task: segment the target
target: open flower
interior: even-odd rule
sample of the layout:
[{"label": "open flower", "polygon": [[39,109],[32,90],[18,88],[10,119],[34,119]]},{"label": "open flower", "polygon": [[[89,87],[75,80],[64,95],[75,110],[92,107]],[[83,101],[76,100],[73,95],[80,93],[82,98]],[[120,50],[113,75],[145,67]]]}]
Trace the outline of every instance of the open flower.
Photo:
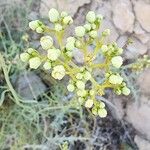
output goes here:
[{"label": "open flower", "polygon": [[64,66],[60,65],[56,66],[53,68],[52,74],[52,77],[56,79],[61,80],[65,75],[66,74]]}]

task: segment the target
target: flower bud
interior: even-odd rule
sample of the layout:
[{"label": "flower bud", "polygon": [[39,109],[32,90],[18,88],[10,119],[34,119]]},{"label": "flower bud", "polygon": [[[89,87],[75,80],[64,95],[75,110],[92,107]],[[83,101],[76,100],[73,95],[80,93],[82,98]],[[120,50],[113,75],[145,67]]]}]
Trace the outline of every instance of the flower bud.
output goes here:
[{"label": "flower bud", "polygon": [[59,19],[59,13],[56,9],[52,8],[51,10],[50,8],[49,15],[50,21],[53,22],[53,23],[58,21]]},{"label": "flower bud", "polygon": [[20,53],[20,58],[23,62],[27,62],[30,58],[30,55],[27,53],[22,53],[21,55]]},{"label": "flower bud", "polygon": [[122,89],[122,93],[127,96],[128,95],[130,94],[130,89],[126,87],[123,87]]},{"label": "flower bud", "polygon": [[107,112],[106,109],[100,109],[98,110],[98,114],[101,118],[105,118],[107,116]]},{"label": "flower bud", "polygon": [[96,16],[94,12],[93,11],[89,11],[86,16],[86,20],[91,23],[92,23],[96,20]]},{"label": "flower bud", "polygon": [[121,55],[123,53],[123,49],[122,48],[118,48],[118,55]]},{"label": "flower bud", "polygon": [[68,42],[66,45],[66,49],[69,51],[73,50],[74,48],[74,43],[72,42]]},{"label": "flower bud", "polygon": [[104,102],[100,102],[99,107],[101,108],[105,108],[105,103]]},{"label": "flower bud", "polygon": [[46,50],[50,49],[53,45],[53,39],[49,36],[43,36],[42,38],[41,36],[40,42],[43,49]]},{"label": "flower bud", "polygon": [[28,48],[27,51],[30,55],[31,54],[35,52],[36,52],[36,50],[32,48]]},{"label": "flower bud", "polygon": [[65,18],[64,16],[63,22],[65,25],[69,25],[73,23],[73,20],[71,16],[66,16]]},{"label": "flower bud", "polygon": [[96,16],[98,22],[101,22],[103,20],[103,16],[100,14]]},{"label": "flower bud", "polygon": [[58,31],[62,31],[63,27],[59,24],[55,24],[55,31],[60,32]]},{"label": "flower bud", "polygon": [[96,29],[96,25],[93,23],[91,26],[94,31]]},{"label": "flower bud", "polygon": [[102,32],[102,36],[106,36],[110,35],[110,29],[107,29]]},{"label": "flower bud", "polygon": [[75,38],[73,37],[68,37],[67,39],[67,43],[72,42],[70,43],[75,43]]},{"label": "flower bud", "polygon": [[83,97],[79,97],[78,100],[78,102],[82,105],[84,103],[85,99]]},{"label": "flower bud", "polygon": [[69,14],[67,12],[63,11],[61,13],[61,17],[63,18],[67,16]]},{"label": "flower bud", "polygon": [[87,94],[86,90],[79,90],[78,92],[77,90],[77,95],[81,97],[87,96],[85,95]]},{"label": "flower bud", "polygon": [[91,108],[93,105],[94,104],[92,99],[88,99],[85,103],[85,107],[87,108]]},{"label": "flower bud", "polygon": [[98,113],[98,111],[96,107],[93,107],[92,109],[92,113],[95,115],[99,114]]},{"label": "flower bud", "polygon": [[71,51],[67,51],[66,54],[68,57],[72,57],[73,56],[73,52]]},{"label": "flower bud", "polygon": [[80,41],[78,40],[76,40],[75,45],[76,48],[81,48],[82,45]]},{"label": "flower bud", "polygon": [[76,83],[77,88],[80,89],[84,89],[85,87],[85,83],[82,81],[78,80]]},{"label": "flower bud", "polygon": [[47,61],[46,61],[43,66],[45,70],[47,70],[51,69],[51,62]]},{"label": "flower bud", "polygon": [[95,92],[94,90],[90,90],[89,92],[91,97],[92,96],[96,93]]},{"label": "flower bud", "polygon": [[75,33],[77,37],[83,37],[85,34],[85,28],[83,26],[79,26],[75,28]]},{"label": "flower bud", "polygon": [[29,27],[33,30],[37,30],[35,29],[39,27],[39,22],[41,21],[38,20],[33,21],[29,22]]},{"label": "flower bud", "polygon": [[101,49],[104,54],[106,51],[107,53],[108,49],[107,45],[102,45]]},{"label": "flower bud", "polygon": [[96,38],[98,35],[97,31],[93,31],[95,30],[89,32],[89,36],[93,38]]},{"label": "flower bud", "polygon": [[60,65],[56,66],[53,68],[52,74],[52,77],[56,79],[61,80],[65,75],[66,74],[64,66]]},{"label": "flower bud", "polygon": [[89,80],[91,77],[91,73],[87,71],[85,71],[84,76],[85,80]]},{"label": "flower bud", "polygon": [[111,84],[121,84],[123,80],[123,79],[120,75],[116,75],[112,74],[111,76],[110,74],[109,81]]},{"label": "flower bud", "polygon": [[116,56],[112,58],[111,61],[112,65],[117,68],[120,68],[123,63],[123,60],[121,56]]},{"label": "flower bud", "polygon": [[86,31],[90,31],[91,29],[91,25],[89,24],[85,24],[84,27]]},{"label": "flower bud", "polygon": [[59,49],[48,49],[48,52],[47,57],[51,60],[53,61],[58,60],[56,59],[60,56],[61,52]]},{"label": "flower bud", "polygon": [[73,84],[69,84],[67,87],[68,91],[72,92],[76,89],[75,88]]},{"label": "flower bud", "polygon": [[76,78],[80,80],[81,79],[83,78],[83,74],[81,73],[77,73]]},{"label": "flower bud", "polygon": [[36,27],[36,32],[39,33],[43,33],[44,31],[42,27],[38,27],[37,29]]},{"label": "flower bud", "polygon": [[42,63],[40,58],[38,57],[34,57],[30,59],[29,58],[29,62],[30,68],[37,69],[41,64]]}]

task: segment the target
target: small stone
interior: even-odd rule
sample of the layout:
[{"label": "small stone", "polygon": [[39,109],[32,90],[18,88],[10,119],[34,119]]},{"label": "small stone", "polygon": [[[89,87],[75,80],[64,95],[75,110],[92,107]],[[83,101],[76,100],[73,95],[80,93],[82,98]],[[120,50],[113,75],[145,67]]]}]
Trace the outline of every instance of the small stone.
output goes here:
[{"label": "small stone", "polygon": [[124,51],[127,53],[125,53],[127,58],[131,59],[132,58],[133,59],[134,57],[134,59],[140,55],[142,55],[146,53],[147,51],[147,46],[144,44],[143,44],[138,40],[134,38],[132,38],[133,43],[127,46],[127,51]]},{"label": "small stone", "polygon": [[134,15],[132,11],[129,8],[129,7],[128,3],[127,3],[123,1],[119,1],[118,3],[118,0],[114,6],[113,11],[113,19],[115,26],[123,32],[123,33],[129,31],[127,32],[132,32],[133,28],[134,19]]},{"label": "small stone", "polygon": [[150,142],[137,135],[136,135],[134,139],[134,140],[137,145],[139,150],[150,150]]},{"label": "small stone", "polygon": [[139,86],[142,93],[147,95],[150,96],[150,78],[149,80],[150,74],[150,69],[148,69],[146,70],[140,74],[140,75],[137,80],[137,82]]},{"label": "small stone", "polygon": [[135,4],[134,8],[137,19],[143,28],[148,32],[150,32],[150,4],[146,4],[145,2],[141,0],[142,1],[137,1]]},{"label": "small stone", "polygon": [[126,113],[126,120],[133,125],[134,128],[140,133],[144,134],[146,138],[150,140],[150,116],[149,118],[150,110],[150,105],[149,98],[144,96],[141,96],[140,99],[140,105],[137,104],[137,102],[133,102],[133,101],[129,103],[128,102]]}]

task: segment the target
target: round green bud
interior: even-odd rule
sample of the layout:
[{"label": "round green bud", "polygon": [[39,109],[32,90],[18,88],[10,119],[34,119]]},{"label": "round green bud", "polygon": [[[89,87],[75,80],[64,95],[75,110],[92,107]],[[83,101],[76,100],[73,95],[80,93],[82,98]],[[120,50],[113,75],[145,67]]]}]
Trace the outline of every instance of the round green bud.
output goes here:
[{"label": "round green bud", "polygon": [[84,27],[86,31],[90,31],[91,29],[91,24],[85,24]]},{"label": "round green bud", "polygon": [[37,29],[36,27],[36,32],[39,33],[43,33],[44,31],[42,27],[38,27]]},{"label": "round green bud", "polygon": [[73,84],[69,84],[67,87],[67,88],[69,92],[73,92],[75,89],[74,85]]},{"label": "round green bud", "polygon": [[61,13],[61,17],[63,18],[67,16],[69,14],[67,12],[63,11]]},{"label": "round green bud", "polygon": [[47,56],[50,60],[54,61],[57,60],[61,53],[62,52],[58,49],[48,49],[48,53]]},{"label": "round green bud", "polygon": [[64,16],[63,22],[65,25],[69,25],[73,23],[73,20],[71,16],[66,16],[65,18]]},{"label": "round green bud", "polygon": [[30,68],[36,69],[40,66],[42,62],[40,58],[38,57],[34,57],[30,59],[29,60],[29,64]]},{"label": "round green bud", "polygon": [[55,31],[58,31],[56,32],[62,31],[63,27],[59,24],[57,24],[59,23],[55,24]]},{"label": "round green bud", "polygon": [[103,16],[100,14],[99,13],[96,17],[98,22],[101,22],[103,20]]},{"label": "round green bud", "polygon": [[109,81],[111,84],[121,84],[123,80],[123,79],[120,75],[116,75],[112,74],[111,76],[110,74]]},{"label": "round green bud", "polygon": [[49,17],[50,21],[54,23],[55,21],[56,23],[59,19],[59,13],[56,9],[52,8],[53,9],[50,9],[49,13]]},{"label": "round green bud", "polygon": [[83,74],[81,73],[77,73],[76,78],[80,80],[81,79],[83,78]]},{"label": "round green bud", "polygon": [[53,39],[49,36],[43,36],[42,38],[41,36],[40,42],[43,49],[46,50],[50,49],[53,45]]},{"label": "round green bud", "polygon": [[46,61],[43,66],[45,70],[47,70],[51,69],[51,62],[47,61]]},{"label": "round green bud", "polygon": [[105,108],[105,103],[104,102],[100,102],[99,105],[100,108]]},{"label": "round green bud", "polygon": [[66,49],[69,51],[73,50],[74,48],[75,47],[73,42],[68,42],[66,45]]},{"label": "round green bud", "polygon": [[78,102],[82,105],[84,103],[85,99],[83,97],[79,97],[78,100]]},{"label": "round green bud", "polygon": [[130,94],[130,89],[126,87],[123,87],[122,89],[122,93],[127,96],[128,95]]},{"label": "round green bud", "polygon": [[94,104],[92,99],[88,99],[85,103],[85,107],[88,108],[92,108],[93,104]]},{"label": "round green bud", "polygon": [[121,95],[122,91],[120,89],[116,89],[115,92],[117,95]]},{"label": "round green bud", "polygon": [[123,53],[123,49],[122,48],[118,48],[118,55],[121,55]]},{"label": "round green bud", "polygon": [[78,92],[77,90],[77,95],[81,97],[85,97],[87,93],[86,90],[79,90]]},{"label": "round green bud", "polygon": [[72,42],[70,43],[75,43],[75,38],[73,37],[68,37],[67,39],[67,43]]},{"label": "round green bud", "polygon": [[53,68],[52,74],[52,77],[56,79],[61,80],[65,75],[66,74],[64,66],[60,65],[56,66]]},{"label": "round green bud", "polygon": [[89,36],[93,38],[96,38],[98,35],[97,31],[93,31],[95,30],[89,32]]},{"label": "round green bud", "polygon": [[32,48],[28,48],[27,51],[30,55],[31,54],[34,52],[36,52],[36,50]]},{"label": "round green bud", "polygon": [[94,90],[90,90],[89,93],[92,97],[95,93],[95,91]]},{"label": "round green bud", "polygon": [[105,118],[107,116],[107,112],[106,109],[100,109],[98,110],[98,114],[101,118]]},{"label": "round green bud", "polygon": [[96,25],[93,23],[91,26],[94,31],[96,29]]},{"label": "round green bud", "polygon": [[80,89],[84,89],[85,87],[85,83],[83,81],[79,80],[76,82],[76,85],[79,90]]},{"label": "round green bud", "polygon": [[81,48],[82,45],[80,41],[78,40],[76,40],[75,45],[75,47],[80,48]]},{"label": "round green bud", "polygon": [[107,45],[102,45],[101,49],[104,54],[106,51],[107,53],[108,49]]},{"label": "round green bud", "polygon": [[95,22],[96,18],[96,16],[94,12],[93,11],[89,11],[86,16],[86,20],[91,23]]},{"label": "round green bud", "polygon": [[72,57],[73,56],[73,52],[71,51],[67,51],[66,54],[68,57]]},{"label": "round green bud", "polygon": [[84,79],[86,80],[90,80],[91,78],[91,73],[87,71],[85,71],[84,74]]},{"label": "round green bud", "polygon": [[96,107],[93,107],[92,110],[92,114],[97,115],[98,113],[98,111]]},{"label": "round green bud", "polygon": [[107,29],[102,32],[102,36],[106,36],[110,35],[110,29]]},{"label": "round green bud", "polygon": [[83,37],[85,34],[85,28],[83,26],[79,26],[75,28],[75,33],[77,37]]},{"label": "round green bud", "polygon": [[39,22],[41,21],[38,20],[33,21],[29,22],[29,27],[33,30],[37,30],[35,29],[39,27]]},{"label": "round green bud", "polygon": [[116,56],[112,58],[111,61],[112,65],[117,68],[120,68],[123,63],[123,60],[121,56]]},{"label": "round green bud", "polygon": [[20,53],[20,58],[23,62],[27,62],[30,58],[30,55],[27,53],[22,53],[21,55]]}]

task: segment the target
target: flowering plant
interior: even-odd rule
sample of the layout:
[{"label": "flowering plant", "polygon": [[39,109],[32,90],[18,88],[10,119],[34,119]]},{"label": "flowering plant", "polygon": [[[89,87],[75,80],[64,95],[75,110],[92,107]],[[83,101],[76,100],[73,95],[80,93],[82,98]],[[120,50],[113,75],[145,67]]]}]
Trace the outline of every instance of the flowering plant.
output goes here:
[{"label": "flowering plant", "polygon": [[[130,95],[130,90],[127,86],[125,82],[119,73],[119,70],[123,63],[123,59],[120,55],[123,53],[123,49],[118,47],[115,42],[111,43],[105,44],[105,39],[110,33],[109,29],[104,30],[99,36],[98,31],[101,25],[103,18],[101,15],[96,15],[93,11],[89,11],[86,16],[86,22],[84,25],[76,27],[74,33],[76,34],[67,38],[64,43],[64,36],[66,28],[73,23],[73,19],[64,11],[60,13],[56,9],[52,8],[49,12],[49,17],[50,21],[53,25],[52,29],[46,25],[38,20],[32,21],[29,23],[29,27],[38,33],[44,34],[43,35],[40,40],[41,47],[47,52],[46,56],[41,54],[36,50],[32,48],[28,48],[25,52],[20,55],[21,60],[24,62],[29,62],[29,68],[36,69],[42,65],[45,70],[50,70],[53,78],[60,80],[66,75],[69,77],[69,82],[67,88],[69,92],[73,92],[77,97],[77,102],[87,108],[89,108],[94,115],[98,115],[102,118],[107,116],[107,111],[105,107],[105,103],[97,100],[96,96],[99,95],[101,96],[105,94],[105,89],[110,88],[118,95],[122,94],[126,95]],[[75,63],[73,56],[73,49],[79,49],[83,53],[84,57],[84,64],[79,64]],[[104,71],[103,83],[99,83],[94,77],[93,72],[96,69],[100,69]],[[96,63],[95,61],[98,57],[100,53],[103,57],[103,63]],[[92,46],[94,47],[92,52],[87,49]],[[58,43],[56,44],[54,40],[54,36],[56,38]],[[85,85],[90,82],[90,87]]]}]

